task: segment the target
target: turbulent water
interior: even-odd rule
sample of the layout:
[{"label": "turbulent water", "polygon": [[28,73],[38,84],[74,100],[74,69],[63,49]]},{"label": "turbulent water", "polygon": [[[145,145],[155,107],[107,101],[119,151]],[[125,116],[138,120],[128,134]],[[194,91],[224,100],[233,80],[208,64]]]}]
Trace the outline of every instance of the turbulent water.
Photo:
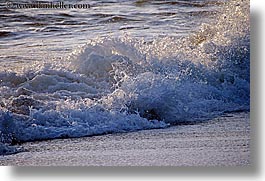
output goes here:
[{"label": "turbulent water", "polygon": [[[109,133],[134,131],[143,129],[162,128],[184,122],[204,121],[230,111],[248,111],[250,106],[250,45],[249,0],[210,0],[170,1],[134,0],[130,1],[116,0],[78,1],[78,3],[87,3],[91,4],[91,9],[5,9],[5,2],[0,5],[0,101],[0,124],[1,144],[47,139],[88,136]],[[26,3],[31,1],[20,1]],[[70,3],[74,1],[64,1]]]}]

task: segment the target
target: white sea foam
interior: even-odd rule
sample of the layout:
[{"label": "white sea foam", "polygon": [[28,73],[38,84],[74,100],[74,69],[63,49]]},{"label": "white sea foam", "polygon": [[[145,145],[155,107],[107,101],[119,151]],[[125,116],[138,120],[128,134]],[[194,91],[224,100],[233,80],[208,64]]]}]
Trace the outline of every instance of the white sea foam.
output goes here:
[{"label": "white sea foam", "polygon": [[0,89],[1,93],[0,108],[0,130],[2,142],[8,143],[16,141],[26,141],[56,138],[75,137],[157,128],[165,128],[169,123],[174,124],[185,121],[203,121],[229,111],[249,110],[249,76],[249,12],[248,3],[237,1],[232,1],[215,24],[202,25],[201,30],[185,39],[179,39],[171,37],[157,38],[150,42],[132,38],[128,35],[118,38],[100,38],[90,41],[84,46],[78,49],[70,55],[68,60],[57,62],[50,61],[40,62],[24,68],[23,72],[0,72]]}]

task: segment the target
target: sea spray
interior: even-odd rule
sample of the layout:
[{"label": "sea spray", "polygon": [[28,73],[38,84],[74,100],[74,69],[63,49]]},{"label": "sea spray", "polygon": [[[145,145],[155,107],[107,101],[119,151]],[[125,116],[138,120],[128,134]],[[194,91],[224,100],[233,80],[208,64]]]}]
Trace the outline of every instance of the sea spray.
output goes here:
[{"label": "sea spray", "polygon": [[111,133],[133,131],[145,129],[164,128],[171,124],[176,124],[183,122],[205,121],[229,111],[236,111],[249,110],[250,91],[249,54],[249,2],[237,0],[225,3],[223,12],[217,15],[216,20],[207,24],[202,24],[198,31],[191,35],[183,38],[167,36],[150,40],[138,39],[126,35],[119,37],[101,37],[90,40],[86,45],[73,52],[68,59],[55,62],[47,60],[24,67],[23,71],[17,72],[0,72],[0,89],[1,93],[0,108],[1,127],[0,125],[1,141],[7,143],[29,141],[59,138],[77,137]]}]

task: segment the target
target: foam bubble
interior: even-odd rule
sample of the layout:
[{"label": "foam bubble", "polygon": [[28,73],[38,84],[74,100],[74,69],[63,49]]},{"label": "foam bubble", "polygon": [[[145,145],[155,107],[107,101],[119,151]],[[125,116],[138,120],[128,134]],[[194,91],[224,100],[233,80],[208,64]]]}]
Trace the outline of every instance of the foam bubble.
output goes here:
[{"label": "foam bubble", "polygon": [[199,121],[206,120],[230,111],[249,110],[250,91],[249,54],[249,10],[248,3],[239,1],[231,1],[225,6],[223,14],[212,24],[204,24],[199,31],[188,37],[182,39],[171,37],[156,38],[150,42],[132,38],[127,35],[117,38],[100,38],[92,40],[69,56],[69,59],[55,62],[51,61],[40,62],[24,68],[23,72],[0,72],[1,87],[0,116],[1,120],[0,131],[3,142],[40,140],[46,139],[87,136],[101,134],[167,127],[168,123],[175,124],[185,121]]}]

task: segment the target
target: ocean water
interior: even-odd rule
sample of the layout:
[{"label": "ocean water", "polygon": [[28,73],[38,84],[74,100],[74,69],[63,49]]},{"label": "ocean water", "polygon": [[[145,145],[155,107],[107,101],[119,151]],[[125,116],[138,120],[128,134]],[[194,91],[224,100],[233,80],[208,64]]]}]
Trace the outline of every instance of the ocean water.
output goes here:
[{"label": "ocean water", "polygon": [[[92,1],[84,0],[82,1],[63,1],[70,4],[76,3],[91,4],[91,9],[6,9],[6,3],[0,2],[0,133],[2,149],[6,149],[9,144],[20,142],[49,139],[88,136],[111,133],[135,131],[145,129],[163,128],[176,124],[187,122],[206,121],[227,112],[240,111],[250,111],[250,43],[249,0],[175,0],[169,1],[137,0],[108,0]],[[21,3],[29,3],[34,1],[21,1]]]}]

